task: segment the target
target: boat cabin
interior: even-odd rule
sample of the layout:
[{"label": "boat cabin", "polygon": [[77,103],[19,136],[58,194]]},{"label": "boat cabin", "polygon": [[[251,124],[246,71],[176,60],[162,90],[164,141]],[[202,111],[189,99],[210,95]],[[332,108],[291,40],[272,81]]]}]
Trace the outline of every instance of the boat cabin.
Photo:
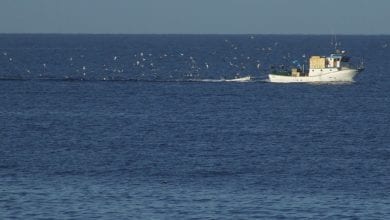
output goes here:
[{"label": "boat cabin", "polygon": [[311,56],[309,60],[309,76],[315,76],[323,74],[329,72],[339,71],[340,69],[344,67],[348,67],[349,57],[345,56],[345,51],[336,51],[336,53],[332,54],[329,56]]},{"label": "boat cabin", "polygon": [[327,57],[323,56],[312,56],[309,61],[310,63],[310,69],[316,69],[335,68],[340,68],[342,67],[344,63],[348,63],[349,61],[349,57],[345,56],[344,57],[345,51],[341,51],[341,53],[339,52],[331,55]]}]

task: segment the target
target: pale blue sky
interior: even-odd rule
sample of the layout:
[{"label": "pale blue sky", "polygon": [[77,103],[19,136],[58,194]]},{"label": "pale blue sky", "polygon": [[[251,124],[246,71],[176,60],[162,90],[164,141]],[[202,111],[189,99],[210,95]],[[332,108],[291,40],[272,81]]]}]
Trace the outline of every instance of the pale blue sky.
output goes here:
[{"label": "pale blue sky", "polygon": [[168,33],[199,34],[334,34],[390,34],[390,0],[0,0],[0,33],[122,33],[137,34],[148,33],[164,34]]}]

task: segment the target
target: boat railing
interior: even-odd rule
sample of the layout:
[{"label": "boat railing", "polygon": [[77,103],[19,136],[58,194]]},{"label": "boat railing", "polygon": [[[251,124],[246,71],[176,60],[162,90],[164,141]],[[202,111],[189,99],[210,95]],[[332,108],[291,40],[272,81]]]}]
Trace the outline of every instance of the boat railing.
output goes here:
[{"label": "boat railing", "polygon": [[341,68],[341,69],[343,68],[347,68],[360,70],[364,70],[365,66],[364,68],[364,63],[362,59],[360,62],[361,63],[355,64],[357,63],[342,63]]}]

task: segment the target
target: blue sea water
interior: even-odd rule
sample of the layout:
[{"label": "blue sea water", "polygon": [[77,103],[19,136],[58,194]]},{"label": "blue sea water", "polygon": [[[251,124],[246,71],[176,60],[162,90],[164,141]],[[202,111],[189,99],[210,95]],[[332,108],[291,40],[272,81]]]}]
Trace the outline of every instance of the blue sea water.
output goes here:
[{"label": "blue sea water", "polygon": [[[352,84],[273,84],[264,82],[267,72],[297,60],[303,64],[309,55],[332,53],[331,36],[225,35],[0,35],[0,165],[0,219],[306,219],[390,219],[390,46],[390,36],[338,36],[343,48],[358,61],[360,57],[364,58],[366,69]],[[250,75],[256,80],[246,83],[234,83],[221,80]]]}]

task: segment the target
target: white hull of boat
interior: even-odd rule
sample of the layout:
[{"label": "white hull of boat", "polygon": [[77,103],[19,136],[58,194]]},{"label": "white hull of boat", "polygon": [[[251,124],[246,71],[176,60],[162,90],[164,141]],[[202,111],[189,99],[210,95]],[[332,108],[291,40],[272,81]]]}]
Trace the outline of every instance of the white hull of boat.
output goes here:
[{"label": "white hull of boat", "polygon": [[322,74],[314,76],[288,76],[272,74],[269,74],[269,81],[275,83],[320,83],[325,82],[323,83],[334,82],[354,82],[353,78],[356,76],[359,71],[355,69],[343,69],[341,70]]}]

